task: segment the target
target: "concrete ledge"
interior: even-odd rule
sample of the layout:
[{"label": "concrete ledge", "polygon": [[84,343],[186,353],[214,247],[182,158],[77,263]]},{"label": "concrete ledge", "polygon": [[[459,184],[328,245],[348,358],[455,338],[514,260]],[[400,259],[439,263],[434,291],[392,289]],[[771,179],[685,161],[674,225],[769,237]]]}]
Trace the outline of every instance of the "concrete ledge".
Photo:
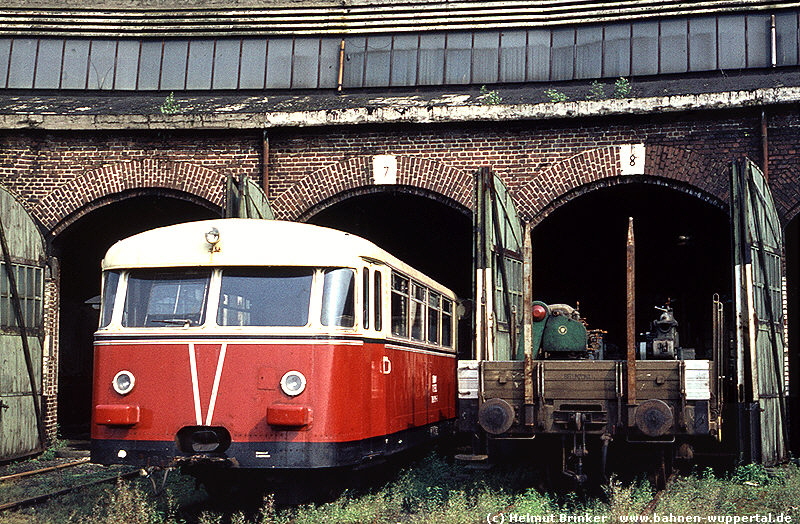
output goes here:
[{"label": "concrete ledge", "polygon": [[[153,98],[151,103],[126,104],[126,97],[77,97],[70,100],[75,104],[65,103],[66,98],[37,96],[0,98],[0,129],[83,130],[194,130],[255,129],[403,123],[418,124],[464,122],[503,122],[629,115],[641,115],[695,111],[723,110],[800,103],[800,87],[772,87],[749,90],[697,94],[588,101],[533,103],[520,102],[492,104],[483,103],[480,96],[460,94],[447,94],[432,98],[417,96],[378,96],[347,99],[333,95],[314,97],[219,97],[202,100],[195,97],[180,101],[180,113],[168,115],[158,113],[158,100]],[[94,109],[109,105],[119,107],[112,112]],[[48,108],[39,113],[37,107]]]}]

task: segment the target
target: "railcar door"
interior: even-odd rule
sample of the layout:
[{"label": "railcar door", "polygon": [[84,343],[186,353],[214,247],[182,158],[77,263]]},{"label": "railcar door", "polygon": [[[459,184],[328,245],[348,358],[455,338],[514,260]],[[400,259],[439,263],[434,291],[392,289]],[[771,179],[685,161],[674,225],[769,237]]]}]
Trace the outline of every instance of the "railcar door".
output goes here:
[{"label": "railcar door", "polygon": [[740,429],[740,449],[743,460],[771,465],[783,461],[787,455],[788,437],[785,388],[786,351],[784,345],[783,284],[782,268],[783,240],[782,229],[767,182],[762,172],[749,159],[733,162],[731,181],[731,212],[734,253],[734,288],[736,315],[737,379],[739,402],[742,415]]},{"label": "railcar door", "polygon": [[518,360],[523,358],[521,347],[523,276],[523,263],[522,254],[523,236],[521,222],[510,194],[503,182],[487,168],[481,168],[476,175],[475,191],[476,201],[476,211],[474,215],[475,245],[474,259],[475,273],[475,323],[476,339],[475,356],[477,360]]},{"label": "railcar door", "polygon": [[45,253],[43,238],[32,218],[13,196],[0,187],[0,270],[0,461],[32,454],[43,449],[45,438],[42,414],[43,302]]}]

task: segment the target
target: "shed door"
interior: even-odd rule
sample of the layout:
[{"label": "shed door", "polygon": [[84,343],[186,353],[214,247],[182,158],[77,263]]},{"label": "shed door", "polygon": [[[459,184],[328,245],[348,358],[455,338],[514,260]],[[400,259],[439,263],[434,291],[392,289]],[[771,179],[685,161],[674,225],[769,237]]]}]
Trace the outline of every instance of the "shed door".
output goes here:
[{"label": "shed door", "polygon": [[487,168],[482,168],[476,175],[475,193],[476,199],[476,212],[474,216],[475,246],[476,358],[480,360],[517,360],[523,357],[521,346],[523,275],[522,248],[523,238],[521,224],[512,198],[503,182]]},{"label": "shed door", "polygon": [[274,215],[266,195],[263,190],[256,182],[246,175],[242,174],[236,182],[232,176],[228,176],[227,183],[225,218],[233,218],[274,219]]},{"label": "shed door", "polygon": [[[0,254],[0,460],[28,455],[43,449],[44,431],[41,417],[43,352],[41,342],[43,334],[44,246],[43,239],[36,225],[26,211],[10,194],[0,187],[0,240],[4,240]],[[17,305],[21,312],[23,325],[17,320]]]},{"label": "shed door", "polygon": [[737,382],[739,388],[740,402],[751,403],[753,415],[743,429],[749,432],[752,440],[747,459],[766,464],[774,464],[784,459],[787,452],[787,439],[784,373],[785,360],[782,284],[782,264],[783,242],[781,225],[764,174],[749,160],[745,159],[732,164],[732,220],[734,240],[734,284],[738,357]]}]

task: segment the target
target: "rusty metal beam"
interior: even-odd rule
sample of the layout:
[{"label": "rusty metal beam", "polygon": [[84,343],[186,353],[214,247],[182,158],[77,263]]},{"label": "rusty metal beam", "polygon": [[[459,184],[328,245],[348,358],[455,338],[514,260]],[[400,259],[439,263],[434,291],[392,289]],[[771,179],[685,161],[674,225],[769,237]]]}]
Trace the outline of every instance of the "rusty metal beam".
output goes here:
[{"label": "rusty metal beam", "polygon": [[[627,403],[629,408],[636,405],[636,367],[635,312],[635,243],[633,223],[633,218],[629,217],[626,248],[626,266],[627,302]],[[631,421],[631,417],[629,415],[629,425]]]}]

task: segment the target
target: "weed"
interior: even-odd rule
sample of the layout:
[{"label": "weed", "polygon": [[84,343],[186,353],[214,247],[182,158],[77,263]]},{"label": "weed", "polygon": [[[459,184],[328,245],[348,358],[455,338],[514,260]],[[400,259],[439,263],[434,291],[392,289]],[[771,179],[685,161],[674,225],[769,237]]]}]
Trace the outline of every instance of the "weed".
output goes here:
[{"label": "weed", "polygon": [[168,115],[175,114],[181,111],[181,107],[176,101],[173,92],[170,92],[167,96],[165,100],[160,107],[161,114],[166,114]]},{"label": "weed", "polygon": [[631,84],[629,80],[623,77],[621,77],[616,80],[614,84],[613,97],[616,98],[626,98],[630,96],[631,90]]},{"label": "weed", "polygon": [[494,105],[502,103],[502,98],[496,90],[489,90],[484,84],[480,89],[481,94],[479,98],[483,104]]},{"label": "weed", "polygon": [[599,81],[596,80],[591,83],[589,91],[587,98],[589,100],[598,100],[606,98],[605,91],[605,86]]},{"label": "weed", "polygon": [[568,96],[564,93],[551,88],[544,91],[544,93],[548,98],[550,102],[564,102],[568,100]]}]

